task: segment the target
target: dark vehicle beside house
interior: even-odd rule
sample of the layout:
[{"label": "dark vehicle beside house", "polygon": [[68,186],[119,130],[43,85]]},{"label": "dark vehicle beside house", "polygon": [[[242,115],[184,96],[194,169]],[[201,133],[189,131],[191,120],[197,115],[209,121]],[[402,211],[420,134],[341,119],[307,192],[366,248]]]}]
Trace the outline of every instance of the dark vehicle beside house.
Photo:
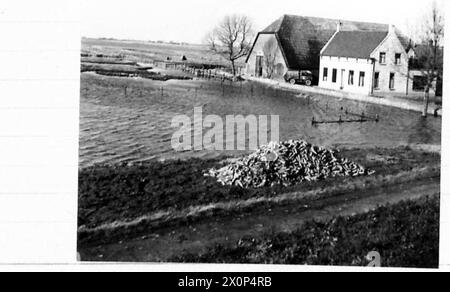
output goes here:
[{"label": "dark vehicle beside house", "polygon": [[300,84],[308,86],[312,86],[314,78],[313,73],[310,71],[293,71],[291,70],[286,73],[284,77],[286,82],[288,82],[294,85],[295,84]]}]

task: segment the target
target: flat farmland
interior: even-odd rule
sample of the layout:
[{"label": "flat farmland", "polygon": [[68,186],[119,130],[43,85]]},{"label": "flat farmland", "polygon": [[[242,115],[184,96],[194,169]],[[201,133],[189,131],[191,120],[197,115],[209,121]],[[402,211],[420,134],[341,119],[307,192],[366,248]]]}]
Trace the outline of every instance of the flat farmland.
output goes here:
[{"label": "flat farmland", "polygon": [[[82,51],[85,53],[92,53],[108,55],[125,55],[128,59],[143,62],[153,60],[163,61],[169,57],[174,61],[181,61],[182,56],[186,57],[188,62],[203,64],[204,63],[211,63],[226,66],[230,65],[222,57],[212,52],[207,45],[179,44],[158,43],[154,42],[134,41],[125,41],[83,38],[82,43]],[[245,64],[241,61],[240,66]]]}]

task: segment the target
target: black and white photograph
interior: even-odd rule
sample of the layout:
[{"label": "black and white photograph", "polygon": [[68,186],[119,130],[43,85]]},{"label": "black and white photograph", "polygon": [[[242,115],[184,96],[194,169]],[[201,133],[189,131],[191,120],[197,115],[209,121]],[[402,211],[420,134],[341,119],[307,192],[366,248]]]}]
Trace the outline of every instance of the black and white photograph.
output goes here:
[{"label": "black and white photograph", "polygon": [[157,5],[151,1],[130,0],[126,2],[97,0],[86,3],[81,7],[82,35],[81,42],[77,249],[79,262],[137,263],[234,264],[409,268],[439,268],[441,176],[441,135],[442,131],[445,21],[444,1],[375,1],[329,0],[241,1],[169,0]]}]

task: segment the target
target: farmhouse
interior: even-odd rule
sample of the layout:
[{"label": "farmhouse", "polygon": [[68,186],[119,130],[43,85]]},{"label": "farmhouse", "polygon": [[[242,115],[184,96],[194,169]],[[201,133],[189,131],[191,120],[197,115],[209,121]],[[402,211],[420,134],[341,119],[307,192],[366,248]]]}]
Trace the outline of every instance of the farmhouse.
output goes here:
[{"label": "farmhouse", "polygon": [[372,95],[391,93],[402,95],[407,95],[413,88],[413,82],[410,82],[409,60],[413,57],[414,53],[411,44],[394,26],[389,26],[389,31],[343,31],[339,25],[336,32],[322,50],[320,56],[320,69],[319,86],[325,88],[344,91],[354,93]]},{"label": "farmhouse", "polygon": [[256,39],[246,61],[246,72],[248,76],[278,79],[282,79],[285,74],[288,70],[308,70],[313,72],[317,79],[319,78],[319,59],[322,48],[326,45],[336,32],[336,29],[339,24],[339,30],[344,31],[389,31],[389,25],[347,21],[343,21],[321,18],[288,15],[284,15],[258,34]]}]

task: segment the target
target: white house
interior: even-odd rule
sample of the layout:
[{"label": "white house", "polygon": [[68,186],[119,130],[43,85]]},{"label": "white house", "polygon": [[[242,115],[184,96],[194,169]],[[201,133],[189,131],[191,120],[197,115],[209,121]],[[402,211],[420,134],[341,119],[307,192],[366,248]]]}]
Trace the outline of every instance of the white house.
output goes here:
[{"label": "white house", "polygon": [[[319,58],[321,50],[335,33],[337,24],[339,20],[311,17],[290,15],[284,15],[258,34],[256,39],[246,61],[247,66],[246,71],[246,75],[257,77],[277,79],[283,79],[285,73],[289,70],[311,70],[318,80],[319,74]],[[344,31],[388,31],[388,25],[349,21],[343,21],[341,29]]]},{"label": "white house", "polygon": [[412,87],[408,77],[409,69],[410,46],[408,41],[396,30],[394,26],[390,26],[388,31],[341,31],[339,24],[337,31],[321,51],[320,58],[320,69],[319,86],[324,88],[344,91],[354,93],[372,95],[391,93],[405,95]]}]

